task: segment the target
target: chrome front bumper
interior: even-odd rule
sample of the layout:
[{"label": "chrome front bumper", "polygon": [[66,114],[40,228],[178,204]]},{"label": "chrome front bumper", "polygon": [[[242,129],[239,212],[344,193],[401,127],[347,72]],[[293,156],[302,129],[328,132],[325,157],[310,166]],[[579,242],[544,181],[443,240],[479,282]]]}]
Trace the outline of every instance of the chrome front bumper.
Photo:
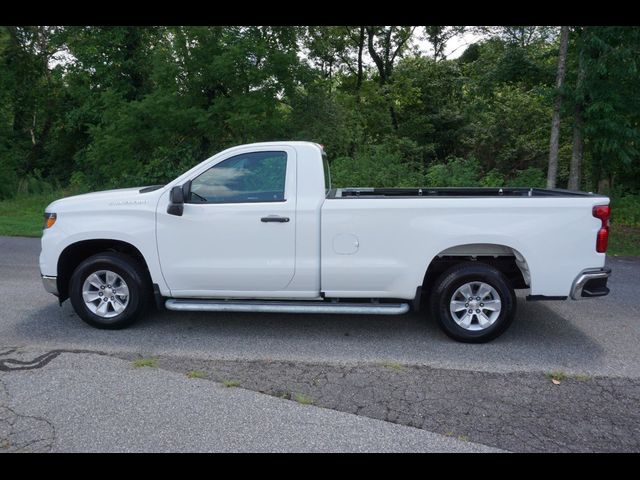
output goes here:
[{"label": "chrome front bumper", "polygon": [[606,268],[584,270],[576,278],[573,283],[571,291],[571,298],[575,300],[579,300],[584,298],[604,296],[609,293],[609,289],[607,286],[607,280],[611,273],[611,268]]},{"label": "chrome front bumper", "polygon": [[41,275],[43,284],[46,291],[56,296],[60,296],[57,288],[57,277],[53,276],[51,276]]}]

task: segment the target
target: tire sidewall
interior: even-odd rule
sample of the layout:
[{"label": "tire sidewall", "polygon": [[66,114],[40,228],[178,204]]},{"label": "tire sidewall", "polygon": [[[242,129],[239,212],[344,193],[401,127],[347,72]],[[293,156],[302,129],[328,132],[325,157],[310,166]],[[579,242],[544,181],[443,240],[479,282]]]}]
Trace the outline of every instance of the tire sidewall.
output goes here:
[{"label": "tire sidewall", "polygon": [[[434,315],[445,333],[456,340],[469,343],[482,343],[493,339],[500,335],[507,329],[514,319],[516,310],[516,298],[512,287],[500,272],[487,265],[466,265],[444,273],[439,282],[435,292],[437,296],[432,303],[434,307]],[[458,288],[468,282],[482,282],[488,284],[498,292],[501,302],[501,310],[500,314],[494,323],[486,329],[475,331],[465,329],[457,324],[450,314],[450,302],[453,295]]]},{"label": "tire sidewall", "polygon": [[[81,263],[73,273],[70,285],[70,299],[76,313],[87,323],[95,327],[105,329],[116,329],[123,328],[131,324],[144,308],[144,289],[145,280],[141,273],[127,257],[121,254],[100,254],[89,258]],[[82,296],[82,288],[85,281],[88,276],[100,270],[110,270],[123,278],[129,290],[129,301],[123,312],[115,317],[109,318],[100,317],[89,310]]]}]

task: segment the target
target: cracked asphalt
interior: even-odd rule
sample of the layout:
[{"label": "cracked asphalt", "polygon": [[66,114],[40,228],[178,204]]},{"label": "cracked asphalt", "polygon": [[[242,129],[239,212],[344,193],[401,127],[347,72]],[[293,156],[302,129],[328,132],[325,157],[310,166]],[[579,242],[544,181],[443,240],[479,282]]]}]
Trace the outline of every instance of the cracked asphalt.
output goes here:
[{"label": "cracked asphalt", "polygon": [[[0,237],[0,451],[486,451],[492,448],[510,451],[640,451],[640,305],[634,300],[640,293],[640,258],[608,258],[613,273],[609,297],[579,302],[520,302],[518,316],[509,331],[488,345],[456,344],[441,333],[435,324],[415,314],[398,317],[176,313],[155,313],[129,329],[115,332],[95,330],[81,322],[67,302],[62,307],[41,288],[37,263],[39,239]],[[157,367],[137,369],[130,363],[137,358],[156,358]],[[195,371],[204,378],[190,379],[184,374]],[[552,384],[550,372],[560,379],[560,385]],[[238,384],[239,388],[225,388],[222,382]]]}]

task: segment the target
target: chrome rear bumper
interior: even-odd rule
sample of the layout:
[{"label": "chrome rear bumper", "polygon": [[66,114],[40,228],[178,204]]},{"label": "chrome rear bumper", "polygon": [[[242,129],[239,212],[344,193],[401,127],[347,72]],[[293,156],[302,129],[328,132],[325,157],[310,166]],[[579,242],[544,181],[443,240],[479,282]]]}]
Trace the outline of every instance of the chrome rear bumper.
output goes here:
[{"label": "chrome rear bumper", "polygon": [[606,267],[605,268],[584,270],[576,278],[573,283],[571,291],[571,299],[578,300],[583,298],[604,296],[609,293],[609,289],[607,286],[607,280],[611,273],[611,269]]},{"label": "chrome rear bumper", "polygon": [[41,275],[43,284],[46,291],[56,296],[60,296],[57,288],[57,277],[53,276],[51,276]]}]

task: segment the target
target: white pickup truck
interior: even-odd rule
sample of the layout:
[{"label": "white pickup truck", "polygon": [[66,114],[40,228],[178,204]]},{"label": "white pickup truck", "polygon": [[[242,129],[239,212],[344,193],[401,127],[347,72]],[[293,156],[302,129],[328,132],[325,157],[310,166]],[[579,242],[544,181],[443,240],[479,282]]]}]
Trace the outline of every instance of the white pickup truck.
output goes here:
[{"label": "white pickup truck", "polygon": [[113,329],[128,326],[151,305],[170,310],[370,314],[402,314],[411,310],[428,310],[450,337],[464,342],[484,342],[499,336],[511,324],[517,310],[514,289],[529,289],[527,300],[595,297],[608,294],[607,281],[611,271],[605,265],[610,213],[609,198],[589,193],[531,188],[332,188],[328,163],[322,146],[308,142],[273,142],[236,146],[211,157],[164,186],[110,190],[56,200],[46,208],[40,267],[45,289],[63,301],[69,297],[78,316],[94,327]]}]

